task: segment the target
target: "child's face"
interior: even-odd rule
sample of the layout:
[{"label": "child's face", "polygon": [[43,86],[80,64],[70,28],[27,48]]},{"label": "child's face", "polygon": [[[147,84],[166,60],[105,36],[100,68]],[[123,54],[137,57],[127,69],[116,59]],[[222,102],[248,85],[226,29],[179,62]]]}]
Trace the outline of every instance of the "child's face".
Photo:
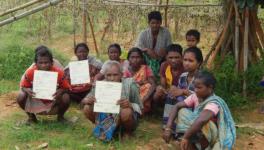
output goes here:
[{"label": "child's face", "polygon": [[155,19],[151,19],[149,23],[149,25],[151,29],[151,31],[158,32],[160,28],[161,24],[161,21]]},{"label": "child's face", "polygon": [[75,55],[77,56],[78,60],[86,60],[88,56],[88,52],[89,54],[88,50],[83,47],[79,47],[76,51]]},{"label": "child's face", "polygon": [[129,63],[131,67],[137,67],[141,65],[142,61],[142,59],[140,55],[136,52],[132,52],[129,57]]},{"label": "child's face", "polygon": [[195,54],[191,52],[188,52],[184,54],[183,59],[183,66],[185,71],[189,72],[193,72],[197,70],[197,68],[198,70],[200,65],[195,57]]},{"label": "child's face", "polygon": [[194,90],[198,98],[203,99],[204,99],[211,95],[213,91],[212,87],[209,87],[205,85],[201,79],[195,79],[194,82]]},{"label": "child's face", "polygon": [[50,70],[51,66],[52,68],[53,63],[51,61],[49,57],[43,56],[45,57],[38,57],[37,59],[36,65],[38,69],[38,70],[42,70],[46,71]]},{"label": "child's face", "polygon": [[115,47],[110,47],[108,51],[108,55],[110,60],[114,60],[118,61],[120,59],[120,55],[119,50]]},{"label": "child's face", "polygon": [[196,47],[199,42],[196,38],[197,37],[195,37],[191,35],[190,36],[186,36],[186,40],[188,48],[189,47]]},{"label": "child's face", "polygon": [[167,60],[172,67],[175,68],[179,65],[182,64],[182,56],[177,52],[168,52],[168,53],[166,57]]}]

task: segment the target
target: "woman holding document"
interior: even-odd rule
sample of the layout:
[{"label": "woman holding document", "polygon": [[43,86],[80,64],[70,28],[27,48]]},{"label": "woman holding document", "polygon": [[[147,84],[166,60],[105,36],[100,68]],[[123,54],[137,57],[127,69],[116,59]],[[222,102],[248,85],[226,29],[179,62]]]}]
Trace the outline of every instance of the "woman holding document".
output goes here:
[{"label": "woman holding document", "polygon": [[38,51],[35,55],[35,65],[26,70],[25,74],[20,84],[21,88],[20,92],[17,98],[17,102],[22,109],[25,110],[29,118],[27,123],[36,123],[37,121],[36,114],[47,114],[51,115],[56,114],[58,115],[58,121],[65,121],[64,114],[70,105],[70,101],[68,93],[68,89],[70,86],[68,82],[64,77],[64,72],[58,68],[53,65],[53,57],[50,51],[46,48],[42,48],[42,49]]},{"label": "woman holding document", "polygon": [[[79,103],[89,92],[91,90],[95,75],[98,74],[101,68],[102,64],[101,62],[96,60],[97,59],[92,59],[95,57],[90,57],[88,56],[89,52],[89,50],[88,46],[84,43],[80,43],[78,44],[77,44],[74,50],[74,52],[78,60],[79,61],[74,61],[69,63],[69,64],[65,69],[65,73],[68,80],[71,85],[70,92],[70,99]],[[76,82],[73,81],[75,80]]]},{"label": "woman holding document", "polygon": [[[96,137],[102,140],[106,141],[110,141],[117,130],[121,128],[125,135],[130,135],[136,129],[138,122],[139,117],[141,114],[142,105],[140,101],[139,91],[136,84],[132,78],[122,79],[122,71],[120,63],[116,61],[109,61],[106,68],[105,79],[104,81],[97,81],[94,89],[84,98],[82,102],[84,105],[84,114],[90,121],[96,125],[96,126],[93,132]],[[98,91],[98,82],[108,85],[107,83],[112,84],[116,83],[117,87],[120,83],[121,84],[119,92],[116,87],[116,91],[110,88],[100,88],[100,91]],[[114,105],[120,107],[119,111],[116,113],[107,113],[107,110],[111,111],[112,110],[106,107],[108,106],[115,109],[117,108],[112,106]],[[108,96],[105,93],[109,93],[108,89],[112,92],[112,96],[109,96],[109,99],[112,99],[114,97],[121,97],[118,99],[113,99],[111,103],[108,99],[103,98]],[[97,105],[102,107],[96,107]],[[105,87],[104,85],[100,87]],[[99,94],[96,92],[100,92]]]}]

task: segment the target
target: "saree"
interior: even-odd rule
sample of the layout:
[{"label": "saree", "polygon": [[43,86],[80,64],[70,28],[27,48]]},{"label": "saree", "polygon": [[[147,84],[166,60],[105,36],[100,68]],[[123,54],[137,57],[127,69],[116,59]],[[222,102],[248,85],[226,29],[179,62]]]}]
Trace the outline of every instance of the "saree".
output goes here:
[{"label": "saree", "polygon": [[[210,121],[205,125],[203,126],[202,131],[203,134],[208,141],[209,143],[210,148],[213,149],[213,148],[217,149],[216,145],[217,147],[218,145],[218,149],[226,149],[230,150],[232,149],[235,142],[236,136],[236,131],[234,122],[229,109],[227,105],[224,101],[224,100],[219,97],[215,95],[213,95],[209,97],[204,101],[197,106],[193,111],[189,109],[181,109],[178,114],[178,118],[176,122],[177,123],[176,130],[177,133],[185,133],[199,116],[205,106],[209,103],[214,103],[218,105],[219,107],[219,112],[217,118],[217,128],[216,125],[211,121]],[[199,145],[197,148],[199,149]]]},{"label": "saree", "polygon": [[[124,73],[124,77],[126,78],[133,77],[133,78],[137,84],[138,82],[139,88],[140,100],[142,101],[143,99],[148,93],[151,88],[151,84],[147,82],[148,77],[154,76],[153,75],[152,71],[148,67],[147,65],[142,65],[138,72],[136,73],[132,76],[132,73],[127,69]],[[145,101],[143,105],[144,105],[144,111],[149,112],[151,108],[151,101],[147,100],[148,101]]]}]

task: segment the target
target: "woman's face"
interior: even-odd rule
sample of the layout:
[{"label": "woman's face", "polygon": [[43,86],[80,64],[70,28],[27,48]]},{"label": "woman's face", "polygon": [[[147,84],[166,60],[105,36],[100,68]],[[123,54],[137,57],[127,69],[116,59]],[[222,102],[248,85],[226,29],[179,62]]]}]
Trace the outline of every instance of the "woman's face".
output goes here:
[{"label": "woman's face", "polygon": [[182,57],[180,53],[176,52],[171,51],[173,52],[168,52],[168,53],[166,57],[167,60],[172,67],[175,68],[181,64],[182,64]]},{"label": "woman's face", "polygon": [[195,54],[191,52],[188,52],[184,54],[183,61],[184,70],[187,72],[193,72],[199,69],[200,65],[196,59],[195,56]]},{"label": "woman's face", "polygon": [[120,72],[120,68],[118,68],[118,67],[114,65],[109,68],[107,68],[105,75],[105,80],[107,81],[116,82],[120,82],[122,77],[122,73]]},{"label": "woman's face", "polygon": [[129,57],[129,63],[131,67],[137,67],[141,65],[142,61],[142,59],[138,52],[132,52]]},{"label": "woman's face", "polygon": [[196,47],[199,42],[196,38],[197,37],[195,37],[191,35],[187,36],[186,35],[186,40],[188,48],[189,47]]},{"label": "woman's face", "polygon": [[112,60],[119,61],[120,57],[120,53],[118,49],[115,47],[110,47],[108,51],[108,55],[110,60]]},{"label": "woman's face", "polygon": [[203,99],[207,98],[209,96],[213,93],[213,89],[210,85],[209,87],[205,85],[203,81],[200,79],[195,79],[194,82],[194,90],[198,98]]},{"label": "woman's face", "polygon": [[89,51],[85,48],[83,47],[78,47],[78,48],[75,53],[76,57],[77,55],[78,60],[86,60],[88,56]]},{"label": "woman's face", "polygon": [[151,19],[149,23],[149,27],[151,28],[151,31],[156,32],[158,32],[160,28],[161,24],[161,21],[155,19]]},{"label": "woman's face", "polygon": [[53,64],[49,57],[43,56],[45,57],[38,57],[37,60],[36,65],[39,70],[42,70],[47,71],[51,69],[49,68],[51,68]]}]

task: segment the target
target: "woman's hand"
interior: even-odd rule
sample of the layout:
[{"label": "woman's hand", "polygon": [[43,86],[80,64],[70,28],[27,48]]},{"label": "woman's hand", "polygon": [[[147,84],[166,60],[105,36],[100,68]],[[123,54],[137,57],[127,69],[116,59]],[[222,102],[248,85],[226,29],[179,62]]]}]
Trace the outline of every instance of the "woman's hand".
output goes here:
[{"label": "woman's hand", "polygon": [[128,99],[120,99],[122,100],[118,100],[117,104],[119,104],[121,108],[124,108],[122,109],[126,108],[130,108],[131,106],[131,105]]},{"label": "woman's hand", "polygon": [[163,138],[167,144],[168,143],[169,143],[172,136],[172,130],[169,128],[165,128],[165,130],[163,132]]},{"label": "woman's hand", "polygon": [[189,144],[189,140],[184,138],[183,138],[180,144],[181,150],[188,150]]},{"label": "woman's hand", "polygon": [[92,105],[96,102],[96,98],[93,96],[88,96],[90,97],[86,97],[82,100],[82,104],[87,105]]},{"label": "woman's hand", "polygon": [[177,97],[183,95],[184,95],[184,90],[182,89],[177,88],[176,86],[173,86],[170,88],[168,93],[173,97]]},{"label": "woman's hand", "polygon": [[34,97],[35,95],[35,93],[31,90],[33,89],[27,88],[23,88],[22,90],[26,93],[31,97]]}]

